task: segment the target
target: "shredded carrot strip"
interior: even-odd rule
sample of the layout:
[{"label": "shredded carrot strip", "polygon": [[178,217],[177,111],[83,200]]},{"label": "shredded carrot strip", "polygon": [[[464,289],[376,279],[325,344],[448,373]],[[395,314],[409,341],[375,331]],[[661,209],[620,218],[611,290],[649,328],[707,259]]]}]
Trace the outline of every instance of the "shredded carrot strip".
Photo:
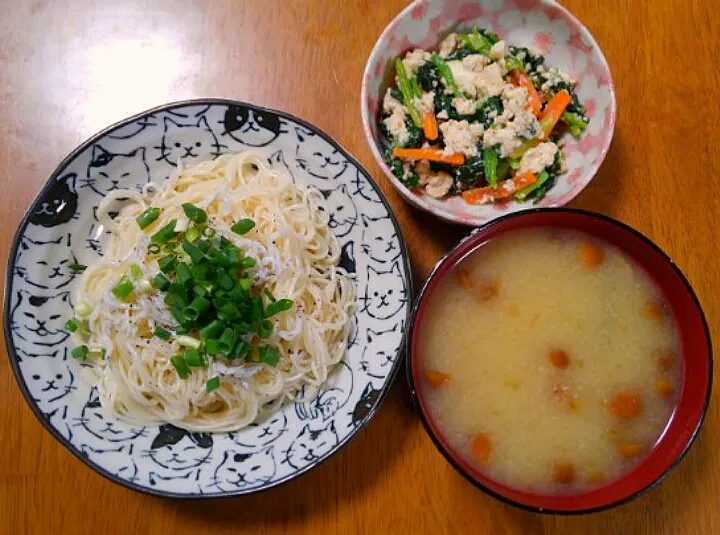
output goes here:
[{"label": "shredded carrot strip", "polygon": [[465,201],[470,204],[484,204],[513,195],[517,190],[527,186],[535,182],[538,178],[531,172],[527,172],[509,179],[499,182],[496,187],[490,187],[476,188],[464,191],[462,195]]},{"label": "shredded carrot strip", "polygon": [[428,140],[433,140],[437,139],[438,135],[438,127],[435,115],[431,112],[425,112],[423,115],[423,129],[425,136]]},{"label": "shredded carrot strip", "polygon": [[395,148],[393,151],[393,156],[400,159],[427,160],[450,164],[453,165],[462,165],[466,159],[463,153],[456,153],[449,156],[445,155],[441,149],[423,149]]},{"label": "shredded carrot strip", "polygon": [[526,90],[528,97],[529,108],[536,117],[540,114],[542,107],[542,103],[540,97],[535,88],[530,78],[526,73],[516,70],[511,73],[510,77],[513,84],[517,87],[521,87]]}]

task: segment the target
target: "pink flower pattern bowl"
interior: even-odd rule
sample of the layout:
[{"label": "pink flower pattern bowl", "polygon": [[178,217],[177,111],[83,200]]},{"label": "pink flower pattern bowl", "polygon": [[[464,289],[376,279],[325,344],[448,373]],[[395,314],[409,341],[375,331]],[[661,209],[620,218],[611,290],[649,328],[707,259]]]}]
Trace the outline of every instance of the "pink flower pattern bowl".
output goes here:
[{"label": "pink flower pattern bowl", "polygon": [[392,173],[381,156],[381,136],[378,126],[382,98],[394,75],[392,64],[394,58],[416,48],[433,49],[449,32],[471,28],[475,24],[496,33],[509,44],[534,48],[545,56],[547,65],[557,67],[579,82],[576,89],[581,100],[586,106],[590,124],[583,137],[577,141],[567,134],[563,140],[567,169],[537,207],[557,207],[568,203],[591,181],[605,157],[612,141],[616,117],[616,101],[611,74],[605,57],[589,31],[567,10],[552,0],[416,0],[399,14],[385,29],[374,46],[366,65],[361,86],[361,113],[364,132],[373,154],[388,179],[410,203],[445,220],[473,226],[478,226],[503,215],[532,207],[531,203],[508,202],[491,205],[468,205],[461,197],[434,199],[417,190],[408,189]]}]

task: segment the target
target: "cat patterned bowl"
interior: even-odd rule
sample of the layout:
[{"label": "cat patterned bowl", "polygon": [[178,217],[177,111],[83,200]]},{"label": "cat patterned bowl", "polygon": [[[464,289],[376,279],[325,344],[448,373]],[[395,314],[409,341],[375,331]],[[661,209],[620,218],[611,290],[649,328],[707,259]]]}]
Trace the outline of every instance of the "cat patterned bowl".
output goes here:
[{"label": "cat patterned bowl", "polygon": [[589,125],[582,138],[577,141],[567,134],[562,139],[568,169],[536,207],[561,206],[571,201],[589,184],[606,156],[613,136],[616,117],[616,100],[610,69],[600,48],[588,30],[568,11],[553,0],[416,0],[399,14],[385,29],[377,41],[367,61],[361,85],[361,117],[365,136],[375,159],[387,178],[406,200],[417,207],[448,221],[476,227],[506,214],[534,207],[530,202],[515,202],[481,205],[469,205],[459,196],[436,200],[415,188],[409,189],[394,176],[382,157],[383,140],[378,125],[383,97],[394,76],[393,59],[415,48],[431,50],[447,35],[454,31],[466,31],[477,25],[495,32],[510,45],[530,47],[545,56],[547,65],[560,68],[578,82],[576,89],[581,101],[586,105]]},{"label": "cat patterned bowl", "polygon": [[[324,461],[344,445],[374,416],[398,369],[411,292],[408,256],[395,217],[376,185],[359,163],[324,133],[305,122],[287,114],[234,101],[205,99],[165,105],[122,121],[84,142],[59,165],[22,220],[10,252],[5,286],[4,325],[9,358],[22,393],[41,423],[80,460],[111,480],[136,490],[169,497],[206,497],[239,495],[267,489],[292,479]],[[73,288],[78,279],[68,266],[77,263],[90,264],[102,254],[102,230],[95,215],[99,200],[110,191],[119,188],[139,188],[150,180],[161,181],[172,172],[179,157],[187,164],[250,148],[262,152],[272,164],[290,173],[296,183],[315,187],[323,194],[330,226],[342,245],[341,265],[355,277],[359,302],[349,349],[320,392],[313,399],[286,405],[266,420],[234,433],[190,433],[171,425],[132,427],[103,415],[97,391],[83,381],[80,364],[69,356],[70,341],[62,325],[72,315]]]}]

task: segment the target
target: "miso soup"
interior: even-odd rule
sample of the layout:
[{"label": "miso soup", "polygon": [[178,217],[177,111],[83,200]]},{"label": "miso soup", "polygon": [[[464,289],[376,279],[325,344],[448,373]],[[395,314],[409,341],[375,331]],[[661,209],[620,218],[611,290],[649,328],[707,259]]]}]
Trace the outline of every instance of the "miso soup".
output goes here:
[{"label": "miso soup", "polygon": [[417,356],[428,415],[451,446],[475,468],[495,481],[523,490],[562,493],[588,489],[621,476],[644,458],[657,442],[671,418],[677,396],[681,366],[678,331],[672,313],[659,290],[639,266],[619,250],[583,234],[551,230],[521,230],[499,237],[474,251],[440,282],[429,296],[419,324]]}]

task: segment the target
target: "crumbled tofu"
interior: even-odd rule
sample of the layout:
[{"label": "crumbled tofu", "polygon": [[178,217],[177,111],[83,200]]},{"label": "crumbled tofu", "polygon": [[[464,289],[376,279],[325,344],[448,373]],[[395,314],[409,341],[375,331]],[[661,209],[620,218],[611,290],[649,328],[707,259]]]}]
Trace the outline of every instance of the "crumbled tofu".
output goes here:
[{"label": "crumbled tofu", "polygon": [[433,172],[430,168],[428,160],[419,160],[415,166],[415,172],[418,176],[420,186],[424,188],[425,192],[430,196],[434,198],[441,198],[447,195],[453,184],[453,177],[444,171]]},{"label": "crumbled tofu", "polygon": [[416,107],[421,113],[421,114],[426,112],[433,113],[434,111],[434,102],[435,92],[431,91],[432,92],[423,92],[421,98],[415,97],[414,99],[414,103]]},{"label": "crumbled tofu", "polygon": [[530,172],[534,173],[538,173],[553,164],[558,148],[556,144],[552,142],[543,142],[537,146],[528,150],[523,156],[520,162],[518,173]]},{"label": "crumbled tofu", "polygon": [[448,119],[448,114],[446,110],[443,110],[436,114],[437,119]]},{"label": "crumbled tofu", "polygon": [[405,122],[405,114],[393,113],[382,121],[390,134],[396,141],[399,145],[403,145],[407,143],[409,135]]},{"label": "crumbled tofu", "polygon": [[486,97],[495,96],[500,94],[505,86],[502,69],[497,63],[493,63],[484,68],[482,72],[477,75],[475,83],[480,92]]},{"label": "crumbled tofu", "polygon": [[383,110],[385,113],[392,114],[396,112],[401,112],[405,115],[406,110],[402,102],[401,102],[392,96],[390,88],[389,87],[385,94],[383,101]]},{"label": "crumbled tofu", "polygon": [[481,72],[487,64],[491,63],[489,58],[481,54],[473,54],[464,57],[461,61],[464,67],[470,70]]},{"label": "crumbled tofu", "polygon": [[500,40],[491,47],[489,55],[490,59],[495,60],[493,61],[498,61],[504,58],[508,49],[504,40]]},{"label": "crumbled tofu", "polygon": [[439,48],[439,55],[444,58],[448,57],[453,51],[457,45],[457,33],[451,33],[440,43]]},{"label": "crumbled tofu", "polygon": [[425,192],[430,196],[434,198],[441,198],[447,195],[453,184],[453,180],[452,176],[445,172],[440,171],[432,175],[425,186]]},{"label": "crumbled tofu", "polygon": [[521,145],[521,140],[518,138],[514,129],[509,127],[503,128],[497,127],[493,127],[485,131],[483,138],[483,144],[485,148],[491,148],[495,146],[499,146],[500,157],[506,157]]},{"label": "crumbled tofu", "polygon": [[[472,97],[480,96],[487,97],[500,94],[505,84],[502,77],[503,76],[502,69],[498,64],[492,64],[482,67],[482,61],[465,62],[470,56],[460,60],[454,60],[447,63],[453,74],[454,79],[459,89],[464,93]],[[469,64],[472,68],[468,67]]]},{"label": "crumbled tofu", "polygon": [[428,61],[431,55],[430,53],[421,49],[417,48],[412,51],[407,53],[403,61],[405,67],[409,76],[413,75],[421,65]]},{"label": "crumbled tofu", "polygon": [[477,103],[473,100],[460,97],[453,98],[453,105],[457,111],[461,115],[471,115],[475,113],[477,109]]},{"label": "crumbled tofu", "polygon": [[475,78],[477,73],[464,66],[462,61],[458,60],[447,61],[447,63],[452,72],[456,84],[460,90],[464,93],[474,97],[477,93],[475,82]]},{"label": "crumbled tofu", "polygon": [[543,92],[550,92],[558,83],[563,82],[567,83],[570,85],[575,85],[575,81],[571,79],[568,74],[554,67],[553,67],[543,73],[543,77],[545,80],[541,86],[540,90]]},{"label": "crumbled tofu", "polygon": [[504,125],[521,113],[527,106],[527,100],[528,98],[526,89],[521,87],[515,87],[510,84],[506,84],[502,91],[503,113],[498,116],[495,121],[495,124]]},{"label": "crumbled tofu", "polygon": [[476,145],[483,132],[483,128],[481,124],[475,123],[471,124],[466,120],[459,121],[453,120],[449,120],[439,125],[445,145],[444,154],[449,156],[453,154],[462,153],[468,156],[476,156],[478,152]]}]

